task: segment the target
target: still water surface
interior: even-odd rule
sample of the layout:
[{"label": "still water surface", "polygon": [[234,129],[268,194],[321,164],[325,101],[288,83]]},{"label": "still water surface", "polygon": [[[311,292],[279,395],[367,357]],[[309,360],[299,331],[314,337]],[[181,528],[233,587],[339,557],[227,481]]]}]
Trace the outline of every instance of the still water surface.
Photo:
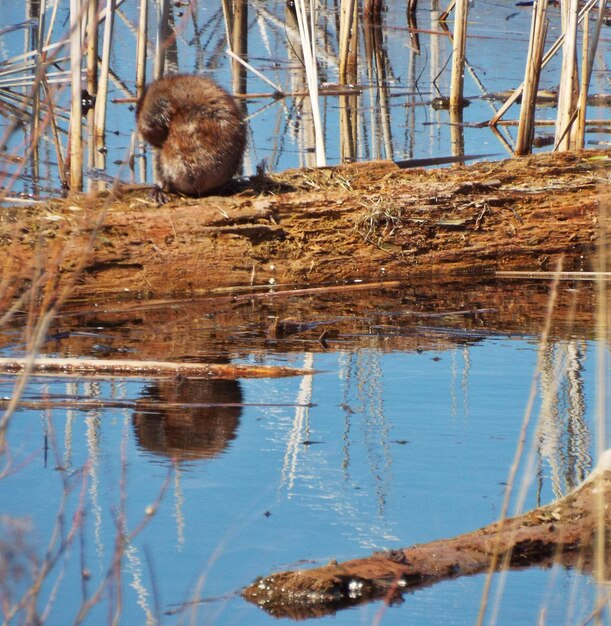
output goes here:
[{"label": "still water surface", "polygon": [[[32,378],[8,430],[12,473],[0,480],[4,539],[18,520],[27,525],[22,540],[41,558],[57,521],[65,485],[69,488],[62,532],[68,536],[78,509],[86,516],[43,587],[40,612],[54,595],[44,624],[72,624],[83,598],[90,597],[111,567],[119,527],[130,534],[147,517],[146,511],[162,493],[161,503],[144,528],[129,541],[119,570],[83,623],[104,624],[120,601],[120,624],[283,624],[240,598],[239,590],[261,575],[448,537],[491,523],[498,516],[537,362],[547,285],[535,284],[465,285],[375,290],[364,293],[235,303],[228,299],[158,303],[107,302],[94,308],[68,307],[51,330],[47,353],[137,359],[163,358],[277,364],[316,368],[315,376],[234,381]],[[527,442],[535,466],[531,473],[520,470],[520,481],[529,480],[525,509],[549,502],[579,482],[592,467],[595,443],[595,345],[592,322],[593,291],[585,284],[564,284],[561,289],[551,340],[542,357],[542,375],[536,380],[537,400]],[[531,569],[509,573],[500,596],[498,624],[534,624],[543,611],[545,624],[579,624],[592,609],[595,590],[591,577],[574,571]],[[317,621],[324,624],[471,624],[476,620],[484,576],[456,579],[406,594],[402,604],[389,607],[380,602],[349,609]],[[329,338],[320,344],[320,328],[284,338],[270,338],[266,329],[273,315],[328,322]],[[20,352],[16,331],[2,335],[3,355]],[[15,378],[0,377],[0,398],[12,395]]]}]

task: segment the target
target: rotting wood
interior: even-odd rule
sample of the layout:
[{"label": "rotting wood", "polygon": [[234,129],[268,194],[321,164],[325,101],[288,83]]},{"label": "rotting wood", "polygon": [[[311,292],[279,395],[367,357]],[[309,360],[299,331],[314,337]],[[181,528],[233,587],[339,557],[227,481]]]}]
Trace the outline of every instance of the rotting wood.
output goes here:
[{"label": "rotting wood", "polygon": [[17,373],[31,369],[31,373],[37,375],[70,376],[89,376],[106,377],[110,376],[159,378],[178,377],[237,379],[242,378],[273,378],[291,376],[313,375],[314,370],[275,366],[222,363],[207,363],[97,359],[59,358],[37,357],[30,363],[29,359],[9,358],[0,358],[0,372]]},{"label": "rotting wood", "polygon": [[[592,550],[598,527],[597,502],[602,489],[603,495],[605,529],[611,525],[611,448],[602,455],[597,467],[581,485],[562,499],[507,520],[502,524],[496,522],[478,530],[458,536],[408,548],[392,550],[340,563],[333,561],[324,566],[309,570],[279,572],[257,580],[242,592],[244,597],[276,617],[288,617],[299,619],[324,615],[346,607],[376,599],[399,600],[402,592],[428,586],[442,580],[480,573],[487,570],[495,549],[501,563],[506,555],[510,567],[517,568],[556,562],[591,570],[594,557]],[[611,572],[611,540],[607,535],[604,558],[606,580]]]},{"label": "rotting wood", "polygon": [[610,151],[591,151],[574,154],[541,154],[498,162],[484,162],[460,168],[402,170],[391,162],[375,162],[306,170],[295,170],[234,185],[234,196],[211,196],[199,199],[175,197],[161,208],[145,199],[149,190],[127,187],[94,195],[76,195],[40,206],[0,208],[0,253],[12,269],[10,281],[13,290],[28,287],[40,266],[60,284],[72,281],[88,248],[93,217],[105,210],[104,221],[71,294],[76,298],[143,297],[210,293],[213,289],[238,286],[312,286],[409,279],[418,275],[444,275],[502,270],[552,270],[559,255],[564,255],[566,271],[595,271],[592,255],[599,229],[597,208],[610,200],[608,177]]}]

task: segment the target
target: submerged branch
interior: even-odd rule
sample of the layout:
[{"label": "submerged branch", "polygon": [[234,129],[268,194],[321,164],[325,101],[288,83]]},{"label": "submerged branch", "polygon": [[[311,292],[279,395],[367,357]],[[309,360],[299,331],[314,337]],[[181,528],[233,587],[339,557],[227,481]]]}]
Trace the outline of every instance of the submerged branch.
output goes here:
[{"label": "submerged branch", "polygon": [[[445,579],[485,572],[496,552],[500,564],[506,556],[511,568],[559,562],[568,565],[577,561],[582,569],[590,570],[594,558],[592,550],[597,529],[596,498],[603,492],[605,527],[609,529],[611,522],[611,448],[603,454],[597,467],[586,481],[562,499],[506,521],[502,524],[496,522],[478,530],[455,537],[402,549],[398,549],[340,563],[333,561],[324,566],[309,570],[279,572],[257,580],[243,592],[243,596],[276,617],[306,618],[324,615],[349,606],[376,599],[399,600],[403,591],[428,586]],[[607,536],[604,560],[607,578],[611,567],[611,546]]]}]

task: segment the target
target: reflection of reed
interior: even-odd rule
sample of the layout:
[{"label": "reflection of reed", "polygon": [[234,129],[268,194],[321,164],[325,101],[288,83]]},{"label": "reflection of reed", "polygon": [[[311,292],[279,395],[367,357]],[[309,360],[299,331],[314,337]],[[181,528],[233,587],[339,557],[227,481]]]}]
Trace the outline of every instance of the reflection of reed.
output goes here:
[{"label": "reflection of reed", "polygon": [[[99,480],[100,441],[101,411],[97,410],[92,410],[87,412],[85,420],[86,428],[86,436],[89,460],[89,469],[90,481],[89,492],[94,522],[94,534],[99,567],[102,572],[103,566],[104,544],[102,538],[102,508],[100,503]],[[96,398],[100,397],[100,384],[97,382],[89,382],[84,384],[84,395],[90,398]]]},{"label": "reflection of reed", "polygon": [[385,415],[383,403],[383,380],[380,362],[381,354],[378,350],[359,351],[356,369],[358,398],[363,404],[364,432],[364,440],[370,464],[370,475],[374,478],[379,514],[383,515],[390,488],[392,459],[389,447],[389,434],[390,428]]},{"label": "reflection of reed", "polygon": [[179,463],[174,463],[174,515],[176,520],[177,542],[177,547],[181,549],[185,541],[185,529],[186,525],[184,511],[185,500],[182,488],[182,471]]},{"label": "reflection of reed", "polygon": [[[388,74],[388,58],[380,14],[375,12],[371,19],[366,19],[364,23],[364,33],[365,55],[369,84],[375,86],[372,91],[374,101],[371,104],[371,129],[372,155],[374,159],[381,158],[382,153],[380,139],[384,148],[384,159],[394,159],[394,153],[390,121]],[[381,133],[377,131],[379,126]]]},{"label": "reflection of reed", "polygon": [[450,389],[450,393],[452,409],[452,415],[456,417],[458,414],[458,397],[456,392],[458,377],[458,371],[457,356],[459,352],[462,356],[463,364],[460,377],[460,386],[463,404],[463,417],[468,417],[469,413],[469,379],[471,363],[469,347],[465,345],[461,348],[456,348],[451,351],[451,369],[452,383]]},{"label": "reflection of reed", "polygon": [[592,461],[589,451],[591,436],[585,420],[585,404],[582,374],[585,354],[575,340],[559,342],[551,342],[543,352],[540,383],[541,393],[541,412],[537,436],[540,455],[549,463],[552,472],[551,483],[555,497],[561,497],[582,481],[592,467]]},{"label": "reflection of reed", "polygon": [[[69,471],[72,467],[72,456],[73,450],[72,446],[73,440],[73,427],[76,415],[75,409],[66,409],[66,422],[64,436],[64,443],[63,466]],[[66,383],[66,393],[67,397],[78,397],[78,383],[74,382]]]},{"label": "reflection of reed", "polygon": [[143,582],[143,571],[142,563],[138,554],[138,550],[133,543],[128,543],[125,547],[125,552],[127,571],[131,574],[132,580],[130,585],[136,593],[137,603],[142,609],[145,615],[145,622],[146,626],[153,626],[159,623],[154,613],[149,604],[148,598],[150,594]]},{"label": "reflection of reed", "polygon": [[[291,498],[297,472],[298,459],[301,448],[302,442],[308,439],[309,421],[309,405],[312,399],[313,379],[313,375],[307,375],[302,378],[296,401],[297,405],[292,427],[289,434],[281,472],[281,477],[279,489],[286,485],[288,498]],[[313,369],[314,357],[313,353],[305,353],[304,358],[304,368]]]}]

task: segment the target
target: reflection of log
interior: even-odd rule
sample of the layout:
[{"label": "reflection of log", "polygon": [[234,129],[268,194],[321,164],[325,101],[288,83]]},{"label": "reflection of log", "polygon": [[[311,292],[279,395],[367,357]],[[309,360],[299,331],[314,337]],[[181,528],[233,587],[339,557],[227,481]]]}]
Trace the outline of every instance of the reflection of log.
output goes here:
[{"label": "reflection of log", "polygon": [[[511,567],[521,567],[550,562],[554,559],[567,565],[577,563],[584,569],[591,569],[597,524],[597,512],[603,507],[602,526],[609,529],[611,522],[611,448],[602,457],[596,470],[575,490],[562,499],[506,521],[501,525],[497,522],[475,531],[453,538],[391,551],[340,563],[332,562],[325,566],[310,570],[281,572],[256,581],[243,592],[244,597],[274,615],[302,618],[325,614],[350,605],[381,597],[398,597],[402,590],[426,586],[444,579],[479,573],[488,569],[495,553],[499,556],[498,563],[506,559]],[[611,565],[611,539],[606,537],[606,552],[603,556],[608,576]]]},{"label": "reflection of log", "polygon": [[[253,365],[154,361],[84,359],[76,358],[36,358],[32,365],[32,373],[39,375],[116,376],[126,377],[127,376],[163,378],[175,376],[202,378],[258,378],[290,376],[309,374],[314,374],[313,370],[302,370],[290,367]],[[0,372],[18,372],[26,370],[29,364],[28,359],[8,358],[0,358]]]}]

